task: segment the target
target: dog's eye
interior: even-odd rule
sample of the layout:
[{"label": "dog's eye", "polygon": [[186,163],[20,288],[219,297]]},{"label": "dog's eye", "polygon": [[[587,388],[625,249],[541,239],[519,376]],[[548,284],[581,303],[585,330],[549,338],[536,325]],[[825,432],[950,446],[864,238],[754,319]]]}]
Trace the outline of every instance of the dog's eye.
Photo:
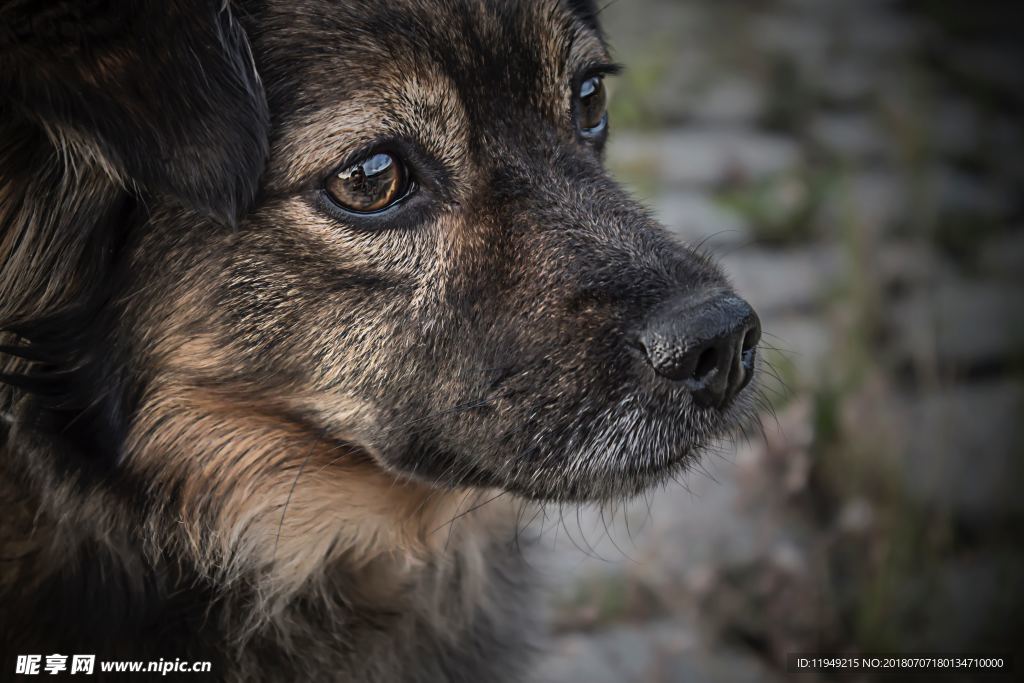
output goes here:
[{"label": "dog's eye", "polygon": [[579,126],[583,134],[590,136],[601,134],[607,124],[607,96],[603,78],[599,75],[584,80],[579,91],[578,118]]},{"label": "dog's eye", "polygon": [[402,199],[408,194],[409,188],[408,171],[397,157],[387,153],[377,153],[353,165],[333,173],[328,178],[325,185],[325,190],[338,205],[347,210],[356,213],[373,213],[384,210]]}]

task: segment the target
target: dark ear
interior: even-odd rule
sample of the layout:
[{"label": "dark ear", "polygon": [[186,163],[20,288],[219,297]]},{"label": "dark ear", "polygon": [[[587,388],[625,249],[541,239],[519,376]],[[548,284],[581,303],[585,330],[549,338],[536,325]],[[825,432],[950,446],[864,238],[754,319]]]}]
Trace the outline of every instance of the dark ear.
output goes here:
[{"label": "dark ear", "polygon": [[264,93],[251,56],[245,32],[231,12],[229,0],[142,0],[138,1],[70,0],[40,3],[17,0],[0,0],[0,98],[20,115],[39,124],[58,145],[92,158],[120,181],[149,193],[164,194],[228,222],[234,220],[254,198],[267,153],[268,115]]}]

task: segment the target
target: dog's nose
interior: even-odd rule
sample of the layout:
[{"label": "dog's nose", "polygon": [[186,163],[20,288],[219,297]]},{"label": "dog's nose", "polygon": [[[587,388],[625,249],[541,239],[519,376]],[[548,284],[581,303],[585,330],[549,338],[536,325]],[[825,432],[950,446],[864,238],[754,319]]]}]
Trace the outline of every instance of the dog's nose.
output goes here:
[{"label": "dog's nose", "polygon": [[650,365],[659,376],[684,384],[690,390],[696,403],[702,407],[726,407],[753,377],[756,350],[761,334],[759,318],[747,302],[731,293],[718,293],[711,296],[689,296],[675,300],[657,311],[642,330],[638,340]]}]

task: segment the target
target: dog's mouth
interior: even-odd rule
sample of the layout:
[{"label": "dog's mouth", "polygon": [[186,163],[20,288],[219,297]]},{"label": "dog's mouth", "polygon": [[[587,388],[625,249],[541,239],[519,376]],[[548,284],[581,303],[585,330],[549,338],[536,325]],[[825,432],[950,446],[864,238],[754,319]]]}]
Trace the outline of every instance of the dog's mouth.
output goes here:
[{"label": "dog's mouth", "polygon": [[[611,334],[602,354],[609,362],[576,363],[576,372],[568,382],[554,370],[542,399],[525,405],[507,404],[512,426],[507,423],[499,443],[511,446],[517,457],[485,461],[485,466],[496,476],[498,485],[527,497],[565,501],[587,501],[628,497],[685,472],[696,463],[704,452],[739,434],[753,420],[756,405],[760,322],[749,305],[726,288],[699,295],[687,295],[654,309],[634,333]],[[511,381],[511,387],[523,388],[524,384]]]},{"label": "dog's mouth", "polygon": [[[702,406],[685,383],[629,391],[609,398],[580,392],[560,406],[548,401],[528,404],[502,400],[462,410],[440,410],[412,419],[396,418],[383,432],[391,432],[401,447],[378,444],[366,449],[382,467],[400,476],[410,477],[440,488],[472,487],[503,490],[534,501],[591,502],[633,497],[652,487],[682,475],[697,463],[704,452],[741,432],[754,414],[756,383],[748,380],[726,406]],[[402,424],[419,426],[411,432],[402,430]]]},{"label": "dog's mouth", "polygon": [[612,416],[571,437],[564,448],[553,448],[509,471],[503,486],[522,495],[539,499],[573,502],[598,501],[633,497],[652,487],[683,475],[699,462],[704,453],[738,434],[749,421],[753,411],[751,394],[744,393],[727,410],[720,412],[694,406],[675,413],[667,406],[645,410],[639,408]]}]

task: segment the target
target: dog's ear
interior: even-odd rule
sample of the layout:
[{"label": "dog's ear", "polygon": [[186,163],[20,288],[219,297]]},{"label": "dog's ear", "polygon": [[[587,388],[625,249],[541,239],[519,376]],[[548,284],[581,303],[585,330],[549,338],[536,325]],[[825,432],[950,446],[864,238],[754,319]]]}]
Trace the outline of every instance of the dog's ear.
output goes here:
[{"label": "dog's ear", "polygon": [[15,114],[38,124],[64,152],[88,157],[129,188],[168,196],[225,221],[234,221],[254,198],[267,153],[269,119],[264,95],[243,28],[233,14],[228,0],[64,0],[42,3],[19,0],[0,0],[0,97]]}]

